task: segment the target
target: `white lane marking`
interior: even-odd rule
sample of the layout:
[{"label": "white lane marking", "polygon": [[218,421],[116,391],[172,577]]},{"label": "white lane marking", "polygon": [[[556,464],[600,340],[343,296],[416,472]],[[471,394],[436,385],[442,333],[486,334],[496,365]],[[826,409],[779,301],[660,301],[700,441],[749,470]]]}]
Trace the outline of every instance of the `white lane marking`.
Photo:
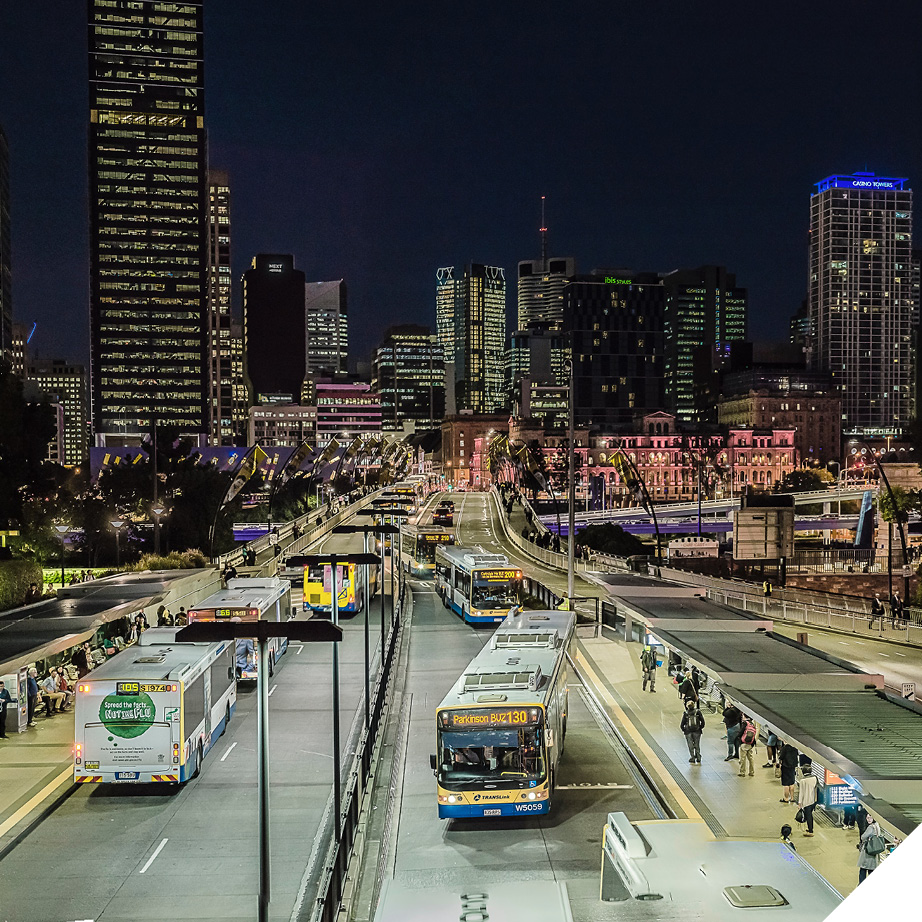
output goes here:
[{"label": "white lane marking", "polygon": [[295,650],[296,655],[300,655],[303,649],[303,644],[301,645],[292,644],[292,646]]},{"label": "white lane marking", "polygon": [[903,654],[896,651],[893,651],[894,655],[905,657],[906,655],[907,654]]},{"label": "white lane marking", "polygon": [[273,693],[274,693],[278,686],[277,687],[277,684],[271,687],[268,693],[268,696],[271,697]]},{"label": "white lane marking", "polygon": [[885,653],[881,652],[879,654],[880,656],[889,658],[889,655]]},{"label": "white lane marking", "polygon": [[224,754],[219,761],[222,762],[226,760],[230,754],[237,744],[237,740],[230,745]]},{"label": "white lane marking", "polygon": [[858,641],[854,641],[855,644],[861,645],[865,645],[865,643],[863,642]]},{"label": "white lane marking", "polygon": [[168,838],[164,838],[145,864],[139,871],[140,874],[144,874],[158,856],[168,841]]},{"label": "white lane marking", "polygon": [[848,643],[843,641],[839,641],[838,643],[840,643],[842,645],[849,645]]}]

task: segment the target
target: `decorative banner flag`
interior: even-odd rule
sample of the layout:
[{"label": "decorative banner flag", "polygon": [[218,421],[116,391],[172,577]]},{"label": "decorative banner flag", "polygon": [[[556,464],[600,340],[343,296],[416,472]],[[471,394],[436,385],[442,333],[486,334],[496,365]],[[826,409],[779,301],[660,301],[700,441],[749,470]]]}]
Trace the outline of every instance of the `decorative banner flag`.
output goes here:
[{"label": "decorative banner flag", "polygon": [[240,465],[235,476],[228,489],[220,508],[224,507],[237,496],[244,486],[255,473],[259,466],[268,456],[258,444],[250,450]]}]

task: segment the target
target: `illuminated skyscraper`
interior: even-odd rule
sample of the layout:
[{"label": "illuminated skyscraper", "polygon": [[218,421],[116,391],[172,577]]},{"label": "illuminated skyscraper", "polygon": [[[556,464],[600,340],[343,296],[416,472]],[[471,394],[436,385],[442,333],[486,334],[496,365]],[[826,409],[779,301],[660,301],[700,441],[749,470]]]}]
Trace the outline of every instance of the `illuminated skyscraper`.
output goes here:
[{"label": "illuminated skyscraper", "polygon": [[[746,289],[737,287],[735,275],[726,271],[724,266],[711,266],[678,270],[663,275],[665,294],[664,340],[665,358],[664,366],[665,408],[684,422],[717,422],[713,399],[706,398],[711,377],[729,354],[729,343],[746,339],[748,298]],[[714,419],[706,416],[712,408]]]},{"label": "illuminated skyscraper", "polygon": [[503,268],[473,263],[464,268],[463,278],[455,278],[453,268],[441,268],[437,273],[436,306],[438,338],[443,348],[447,374],[453,374],[457,410],[469,409],[478,414],[497,412],[503,408],[505,401],[503,381],[504,375],[506,290],[505,274]]},{"label": "illuminated skyscraper", "polygon": [[395,326],[387,330],[383,342],[375,350],[372,388],[379,394],[382,414],[382,425],[385,430],[399,430],[406,422],[414,423],[416,428],[425,429],[439,426],[445,414],[445,371],[441,345],[428,328],[414,325]]},{"label": "illuminated skyscraper", "polygon": [[0,354],[7,362],[11,360],[13,333],[11,278],[11,229],[10,206],[9,163],[8,143],[2,127],[0,125]]},{"label": "illuminated skyscraper", "polygon": [[517,291],[518,313],[518,328],[524,331],[531,323],[540,323],[556,331],[562,327],[565,285],[576,273],[575,259],[571,257],[519,261],[518,266],[518,287]]},{"label": "illuminated skyscraper", "polygon": [[67,466],[81,465],[88,456],[88,427],[86,394],[87,383],[84,365],[72,364],[62,360],[32,362],[28,368],[28,379],[40,392],[62,408],[63,423],[60,441],[60,454],[56,461]]},{"label": "illuminated skyscraper", "polygon": [[811,200],[809,302],[812,339],[811,362],[814,367],[831,375],[842,396],[843,428],[848,432],[881,436],[900,434],[912,415],[913,392],[911,344],[914,303],[912,256],[912,193],[906,179],[877,177],[870,173],[856,173],[849,176],[833,175],[819,182]]},{"label": "illuminated skyscraper", "polygon": [[305,290],[306,366],[308,375],[329,376],[348,371],[348,324],[347,289],[344,280],[319,282],[306,282]]},{"label": "illuminated skyscraper", "polygon": [[226,172],[213,170],[208,173],[208,295],[209,421],[209,437],[212,445],[234,444],[232,346],[231,341],[231,300],[232,296],[230,198],[229,178]]},{"label": "illuminated skyscraper", "polygon": [[91,372],[92,420],[98,444],[133,442],[149,432],[153,422],[174,427],[181,433],[196,436],[208,431],[208,369],[206,341],[206,173],[204,113],[203,8],[201,1],[167,4],[146,0],[130,3],[89,0],[89,140]]}]

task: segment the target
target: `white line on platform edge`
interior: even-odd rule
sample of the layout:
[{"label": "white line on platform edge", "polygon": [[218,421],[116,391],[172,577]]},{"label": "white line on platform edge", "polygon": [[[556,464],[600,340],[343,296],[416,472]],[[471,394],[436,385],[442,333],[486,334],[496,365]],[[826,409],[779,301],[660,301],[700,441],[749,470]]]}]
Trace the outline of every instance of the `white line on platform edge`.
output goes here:
[{"label": "white line on platform edge", "polygon": [[300,655],[303,649],[303,645],[296,645],[292,644],[292,645],[295,650],[296,655]]},{"label": "white line on platform edge", "polygon": [[140,874],[144,874],[158,856],[168,841],[168,838],[163,838],[154,852],[139,872]]},{"label": "white line on platform edge", "polygon": [[274,693],[278,686],[279,685],[275,684],[269,689],[268,696],[272,697],[273,692]]},{"label": "white line on platform edge", "polygon": [[221,762],[225,761],[230,754],[233,749],[237,744],[237,741],[231,743],[226,751],[219,761]]}]

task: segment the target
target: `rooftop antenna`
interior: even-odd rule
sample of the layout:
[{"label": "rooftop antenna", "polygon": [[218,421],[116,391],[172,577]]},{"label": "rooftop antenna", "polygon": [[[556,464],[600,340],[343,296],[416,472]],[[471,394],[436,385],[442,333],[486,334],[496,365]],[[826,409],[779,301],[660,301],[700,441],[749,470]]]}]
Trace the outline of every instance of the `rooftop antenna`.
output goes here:
[{"label": "rooftop antenna", "polygon": [[541,225],[540,229],[541,239],[542,263],[542,272],[547,273],[548,264],[547,261],[547,229],[545,215],[545,208],[546,196],[541,195]]}]

